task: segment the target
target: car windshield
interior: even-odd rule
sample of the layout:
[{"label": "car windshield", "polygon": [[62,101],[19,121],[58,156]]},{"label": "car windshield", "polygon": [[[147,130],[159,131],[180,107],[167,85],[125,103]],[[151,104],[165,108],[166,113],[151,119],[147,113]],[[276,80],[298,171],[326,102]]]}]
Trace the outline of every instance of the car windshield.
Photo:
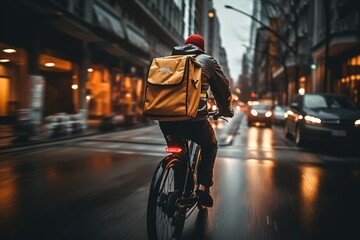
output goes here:
[{"label": "car windshield", "polygon": [[281,106],[275,106],[274,111],[279,112],[285,112],[285,107]]},{"label": "car windshield", "polygon": [[257,110],[266,109],[271,109],[271,106],[263,105],[253,105],[250,107]]},{"label": "car windshield", "polygon": [[316,109],[320,108],[333,109],[346,109],[355,110],[356,108],[355,106],[347,97],[343,96],[327,95],[329,96],[317,95],[306,95],[308,96],[304,96],[304,106],[305,108]]}]

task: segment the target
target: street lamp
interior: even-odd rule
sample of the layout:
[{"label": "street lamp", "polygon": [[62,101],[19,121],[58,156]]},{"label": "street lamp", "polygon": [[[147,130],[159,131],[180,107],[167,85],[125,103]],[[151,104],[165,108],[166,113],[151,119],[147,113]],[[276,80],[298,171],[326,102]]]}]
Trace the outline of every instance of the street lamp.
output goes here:
[{"label": "street lamp", "polygon": [[[284,36],[279,35],[277,32],[270,28],[265,24],[255,17],[239,9],[233,7],[229,5],[225,5],[224,4],[225,8],[233,10],[246,16],[251,18],[254,21],[258,23],[266,30],[270,32],[278,39],[292,52],[295,57],[295,61],[297,62],[297,50],[294,49],[283,37]],[[286,66],[286,59],[283,58],[282,61],[280,61],[284,67],[285,75],[287,75]],[[288,82],[286,78],[286,103],[288,100]],[[298,76],[298,67],[296,62],[295,71],[295,79],[297,79]],[[298,81],[296,80],[296,83],[295,81],[296,87],[295,87],[297,90]]]},{"label": "street lamp", "polygon": [[208,17],[210,18],[214,18],[215,16],[215,11],[216,10],[212,9],[208,12]]}]

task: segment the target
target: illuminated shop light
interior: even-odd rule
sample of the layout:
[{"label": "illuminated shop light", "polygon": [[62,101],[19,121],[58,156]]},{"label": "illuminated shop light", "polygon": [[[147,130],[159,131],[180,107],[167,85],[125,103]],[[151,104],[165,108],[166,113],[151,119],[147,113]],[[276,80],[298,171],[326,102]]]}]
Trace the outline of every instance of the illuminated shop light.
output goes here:
[{"label": "illuminated shop light", "polygon": [[1,63],[10,62],[10,59],[0,59],[0,61]]},{"label": "illuminated shop light", "polygon": [[78,89],[78,85],[76,84],[72,84],[71,88],[74,90]]},{"label": "illuminated shop light", "polygon": [[5,49],[1,50],[6,53],[15,53],[16,51],[17,50],[10,48]]},{"label": "illuminated shop light", "polygon": [[93,72],[94,71],[93,68],[88,68],[87,71],[89,72]]},{"label": "illuminated shop light", "polygon": [[56,64],[52,62],[49,62],[44,64],[46,67],[54,67],[55,65]]}]

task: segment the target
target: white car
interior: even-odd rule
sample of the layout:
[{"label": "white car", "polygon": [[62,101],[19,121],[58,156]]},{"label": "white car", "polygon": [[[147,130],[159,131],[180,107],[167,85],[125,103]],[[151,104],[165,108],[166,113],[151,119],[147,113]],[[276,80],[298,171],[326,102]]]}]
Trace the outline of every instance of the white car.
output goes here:
[{"label": "white car", "polygon": [[274,124],[284,124],[285,121],[286,109],[284,106],[276,105],[274,108],[273,112],[274,114],[274,119],[273,117]]}]

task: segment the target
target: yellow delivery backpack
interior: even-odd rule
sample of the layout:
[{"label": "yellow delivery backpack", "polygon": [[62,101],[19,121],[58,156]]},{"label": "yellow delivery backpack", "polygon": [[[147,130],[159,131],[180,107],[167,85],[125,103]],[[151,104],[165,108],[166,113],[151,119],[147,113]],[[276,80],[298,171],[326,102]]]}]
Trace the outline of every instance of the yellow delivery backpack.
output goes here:
[{"label": "yellow delivery backpack", "polygon": [[155,58],[151,61],[145,84],[145,93],[143,109],[143,114],[152,120],[167,121],[175,121],[191,119],[196,116],[200,99],[201,91],[201,64],[195,59],[195,55],[174,55],[160,58]]}]

